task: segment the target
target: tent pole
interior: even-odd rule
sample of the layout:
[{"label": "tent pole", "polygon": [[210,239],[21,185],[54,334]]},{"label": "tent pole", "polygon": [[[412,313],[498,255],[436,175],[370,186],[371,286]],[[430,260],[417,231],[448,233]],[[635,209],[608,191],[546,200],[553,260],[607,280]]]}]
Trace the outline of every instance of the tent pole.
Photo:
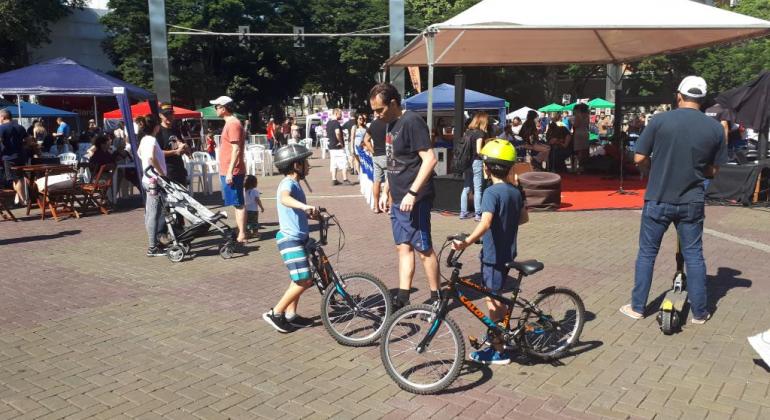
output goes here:
[{"label": "tent pole", "polygon": [[96,96],[93,96],[93,100],[94,116],[94,120],[97,124],[98,126],[98,120],[97,105],[97,101]]},{"label": "tent pole", "polygon": [[21,121],[22,116],[21,107],[21,102],[20,95],[17,95],[17,103],[18,113],[17,120],[20,121]]},{"label": "tent pole", "polygon": [[429,30],[425,34],[428,69],[428,87],[427,122],[429,130],[429,133],[432,133],[433,125],[433,95],[434,73],[434,50],[435,30]]}]

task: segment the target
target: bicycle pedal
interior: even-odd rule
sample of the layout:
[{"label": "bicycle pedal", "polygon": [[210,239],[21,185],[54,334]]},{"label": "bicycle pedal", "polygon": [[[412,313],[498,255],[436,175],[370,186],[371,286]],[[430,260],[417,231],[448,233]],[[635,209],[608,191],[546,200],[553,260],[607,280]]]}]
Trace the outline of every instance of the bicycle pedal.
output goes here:
[{"label": "bicycle pedal", "polygon": [[476,337],[470,336],[469,335],[469,340],[470,344],[473,348],[478,350],[479,349],[481,348],[481,344]]}]

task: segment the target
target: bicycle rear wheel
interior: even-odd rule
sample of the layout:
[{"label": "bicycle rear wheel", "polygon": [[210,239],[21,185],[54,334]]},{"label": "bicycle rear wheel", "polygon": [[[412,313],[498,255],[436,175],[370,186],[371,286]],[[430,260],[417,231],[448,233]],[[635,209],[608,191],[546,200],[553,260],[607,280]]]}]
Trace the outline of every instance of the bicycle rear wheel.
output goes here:
[{"label": "bicycle rear wheel", "polygon": [[349,273],[341,276],[342,290],[356,303],[356,307],[350,307],[334,283],[330,283],[325,290],[321,304],[321,317],[325,328],[334,339],[341,344],[356,347],[368,345],[378,339],[391,312],[391,302],[389,298],[389,292],[381,280],[368,273]]},{"label": "bicycle rear wheel", "polygon": [[523,344],[522,348],[527,354],[542,359],[553,359],[561,356],[578,341],[585,321],[585,310],[582,300],[576,292],[565,288],[556,288],[538,296],[533,303],[542,313],[537,313],[528,309],[523,312],[522,317],[524,323]]},{"label": "bicycle rear wheel", "polygon": [[449,317],[444,318],[429,345],[419,354],[416,347],[432,328],[435,328],[436,322],[431,320],[434,308],[429,304],[407,306],[396,312],[386,326],[380,346],[381,359],[388,375],[403,389],[409,392],[420,394],[434,394],[448,387],[458,376],[464,360],[465,348],[461,331],[455,322]]}]

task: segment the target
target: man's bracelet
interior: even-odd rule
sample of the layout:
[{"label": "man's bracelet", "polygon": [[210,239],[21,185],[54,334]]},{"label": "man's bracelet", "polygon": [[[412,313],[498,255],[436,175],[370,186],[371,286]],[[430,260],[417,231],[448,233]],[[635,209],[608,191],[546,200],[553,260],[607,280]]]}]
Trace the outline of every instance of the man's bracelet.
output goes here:
[{"label": "man's bracelet", "polygon": [[417,196],[417,192],[414,191],[410,189],[410,190],[407,191],[407,193],[415,197]]}]

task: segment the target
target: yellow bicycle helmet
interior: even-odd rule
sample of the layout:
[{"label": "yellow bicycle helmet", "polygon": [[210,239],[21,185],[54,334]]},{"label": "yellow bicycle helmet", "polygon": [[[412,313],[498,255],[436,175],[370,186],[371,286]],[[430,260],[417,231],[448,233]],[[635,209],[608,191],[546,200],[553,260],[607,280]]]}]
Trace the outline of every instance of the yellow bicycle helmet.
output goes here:
[{"label": "yellow bicycle helmet", "polygon": [[513,145],[509,141],[502,139],[493,139],[486,144],[482,149],[480,153],[480,157],[484,162],[492,164],[499,164],[507,166],[512,166],[516,160],[516,151]]}]

